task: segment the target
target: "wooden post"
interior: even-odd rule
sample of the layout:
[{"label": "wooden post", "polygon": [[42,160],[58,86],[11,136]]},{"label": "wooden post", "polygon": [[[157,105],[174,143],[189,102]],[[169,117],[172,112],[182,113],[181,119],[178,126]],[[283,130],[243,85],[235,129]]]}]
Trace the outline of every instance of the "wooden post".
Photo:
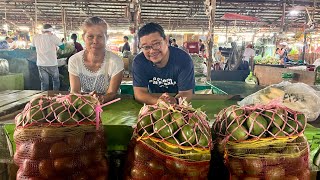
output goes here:
[{"label": "wooden post", "polygon": [[35,20],[34,33],[35,31],[34,36],[37,32],[36,30],[38,25],[37,16],[37,0],[35,0]]},{"label": "wooden post", "polygon": [[215,20],[216,4],[216,0],[205,0],[206,8],[206,12],[209,19],[209,30],[207,36],[206,54],[207,56],[207,81],[211,81],[211,68],[213,60],[212,55],[212,50],[214,42],[214,28]]},{"label": "wooden post", "polygon": [[132,0],[132,2],[134,6],[134,12],[133,19],[134,35],[134,41],[132,49],[132,54],[135,55],[138,53],[138,40],[139,42],[137,34],[139,29],[139,23],[140,23],[139,21],[141,13],[140,7],[138,3],[139,0]]},{"label": "wooden post", "polygon": [[281,27],[280,32],[284,32],[285,17],[286,4],[285,0],[283,0],[282,13],[281,23]]},{"label": "wooden post", "polygon": [[66,33],[67,35],[66,30],[66,15],[65,8],[61,6],[62,16],[62,25],[63,27],[64,39],[67,40],[66,37],[67,36]]}]

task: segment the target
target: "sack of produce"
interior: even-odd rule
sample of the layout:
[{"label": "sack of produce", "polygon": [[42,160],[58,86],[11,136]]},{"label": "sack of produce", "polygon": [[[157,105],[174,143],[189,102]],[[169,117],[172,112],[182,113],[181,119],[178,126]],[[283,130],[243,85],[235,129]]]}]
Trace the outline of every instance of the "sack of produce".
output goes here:
[{"label": "sack of produce", "polygon": [[319,110],[320,100],[320,96],[319,92],[318,92],[308,85],[303,83],[299,83],[281,82],[281,83],[274,85],[269,86],[255,93],[248,96],[238,103],[241,106],[260,104],[268,104],[271,102],[276,102],[281,104],[293,110],[301,112],[305,114],[307,118],[307,121],[313,121],[317,119],[320,114],[320,108]]},{"label": "sack of produce", "polygon": [[95,97],[75,94],[70,95],[53,97],[41,96],[30,101],[22,112],[16,116],[16,128],[14,134],[14,140],[16,144],[16,150],[14,156],[14,163],[20,167],[17,174],[17,180],[28,179],[107,179],[108,168],[105,153],[106,148],[103,129],[99,117],[100,112],[95,110],[101,105]]},{"label": "sack of produce", "polygon": [[240,107],[234,105],[224,109],[219,113],[216,120],[213,125],[213,129],[220,152],[224,154],[225,163],[229,170],[231,179],[284,179],[288,177],[291,179],[307,179],[310,177],[309,164],[309,147],[306,139],[303,134],[306,124],[306,117],[301,113],[280,105],[274,104],[268,105],[261,105]]},{"label": "sack of produce", "polygon": [[207,179],[210,163],[212,144],[210,128],[204,113],[198,109],[194,109],[184,101],[179,104],[168,104],[163,101],[159,101],[156,105],[145,105],[140,111],[137,125],[135,128],[134,133],[129,150],[128,160],[126,166],[126,179],[148,179],[156,177],[160,179]]},{"label": "sack of produce", "polygon": [[75,46],[73,42],[69,42],[71,43],[64,43],[64,50],[58,49],[57,52],[57,57],[58,59],[63,58],[67,58],[71,56],[75,51]]},{"label": "sack of produce", "polygon": [[290,138],[276,139],[268,138],[257,141],[234,142],[230,141],[226,144],[225,161],[230,173],[230,179],[234,180],[241,179],[261,179],[272,180],[277,179],[281,180],[285,179],[310,180],[308,143],[304,136],[295,136]]},{"label": "sack of produce", "polygon": [[9,74],[9,64],[7,60],[5,59],[1,59],[0,57],[0,75],[5,75]]},{"label": "sack of produce", "polygon": [[37,126],[65,126],[85,124],[95,124],[100,121],[96,111],[96,107],[99,106],[99,101],[95,97],[87,95],[71,94],[64,96],[58,96],[54,97],[40,96],[32,100],[26,105],[24,109],[21,113],[17,115],[16,120],[16,126],[20,127]]}]

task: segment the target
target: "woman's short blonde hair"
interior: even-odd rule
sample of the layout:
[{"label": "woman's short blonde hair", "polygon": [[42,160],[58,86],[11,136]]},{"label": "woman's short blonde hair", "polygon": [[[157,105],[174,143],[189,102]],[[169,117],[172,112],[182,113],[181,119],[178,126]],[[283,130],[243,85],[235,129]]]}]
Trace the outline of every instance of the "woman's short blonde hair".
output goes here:
[{"label": "woman's short blonde hair", "polygon": [[103,19],[99,17],[95,16],[91,17],[90,17],[85,20],[82,25],[81,29],[83,30],[83,34],[87,33],[86,32],[86,28],[92,26],[96,25],[100,25],[105,27],[105,34],[107,34],[108,25],[106,21]]}]

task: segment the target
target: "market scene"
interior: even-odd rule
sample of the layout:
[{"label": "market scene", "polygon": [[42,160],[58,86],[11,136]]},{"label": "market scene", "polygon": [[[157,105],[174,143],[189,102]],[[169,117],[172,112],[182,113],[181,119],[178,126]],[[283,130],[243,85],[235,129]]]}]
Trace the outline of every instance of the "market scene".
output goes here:
[{"label": "market scene", "polygon": [[0,0],[0,180],[208,180],[320,180],[320,0],[90,0]]}]

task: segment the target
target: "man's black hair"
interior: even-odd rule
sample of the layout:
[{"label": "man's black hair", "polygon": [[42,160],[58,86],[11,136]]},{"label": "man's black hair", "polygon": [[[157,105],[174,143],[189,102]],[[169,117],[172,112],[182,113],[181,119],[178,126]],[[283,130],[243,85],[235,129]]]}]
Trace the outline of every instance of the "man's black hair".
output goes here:
[{"label": "man's black hair", "polygon": [[5,37],[5,40],[7,40],[11,37],[6,36],[8,37]]},{"label": "man's black hair", "polygon": [[176,42],[176,39],[172,39],[173,42]]},{"label": "man's black hair", "polygon": [[43,27],[43,29],[49,29],[53,27],[49,24],[44,24]]},{"label": "man's black hair", "polygon": [[224,48],[221,47],[219,47],[219,51],[220,51]]},{"label": "man's black hair", "polygon": [[124,36],[123,38],[127,40],[129,39],[128,36]]},{"label": "man's black hair", "polygon": [[167,38],[166,37],[164,31],[164,29],[159,24],[151,22],[152,23],[148,23],[146,24],[141,28],[139,29],[138,33],[138,37],[139,39],[144,36],[148,35],[152,33],[158,32],[163,39]]},{"label": "man's black hair", "polygon": [[77,36],[74,32],[71,36],[71,39],[75,39],[73,40],[77,39]]}]

